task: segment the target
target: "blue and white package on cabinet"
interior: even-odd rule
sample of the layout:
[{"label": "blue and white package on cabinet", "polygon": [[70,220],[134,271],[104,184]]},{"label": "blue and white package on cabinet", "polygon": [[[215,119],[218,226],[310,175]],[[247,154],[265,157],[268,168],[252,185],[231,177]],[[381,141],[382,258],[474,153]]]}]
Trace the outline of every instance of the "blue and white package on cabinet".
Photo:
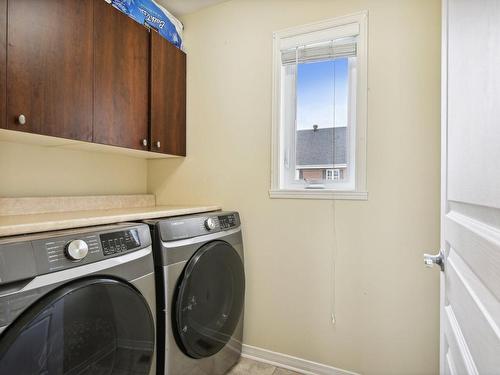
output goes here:
[{"label": "blue and white package on cabinet", "polygon": [[153,0],[105,0],[109,3],[139,23],[153,28],[159,32],[159,34],[179,48],[183,49],[182,40],[182,24],[169,13],[166,9],[159,5]]}]

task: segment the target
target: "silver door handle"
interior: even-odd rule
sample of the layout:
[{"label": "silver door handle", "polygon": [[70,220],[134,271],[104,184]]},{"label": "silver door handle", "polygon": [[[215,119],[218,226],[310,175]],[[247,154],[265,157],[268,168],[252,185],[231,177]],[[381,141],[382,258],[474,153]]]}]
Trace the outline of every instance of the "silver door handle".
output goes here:
[{"label": "silver door handle", "polygon": [[435,266],[433,265],[439,265],[442,272],[443,270],[444,272],[444,266],[445,258],[443,250],[439,250],[441,251],[438,254],[434,255],[428,254],[424,254],[424,262],[425,266],[431,268]]},{"label": "silver door handle", "polygon": [[148,143],[147,139],[143,139],[142,141],[142,145],[145,146],[149,145],[148,144]]},{"label": "silver door handle", "polygon": [[156,147],[159,148],[161,148],[161,142],[159,141],[156,142]]}]

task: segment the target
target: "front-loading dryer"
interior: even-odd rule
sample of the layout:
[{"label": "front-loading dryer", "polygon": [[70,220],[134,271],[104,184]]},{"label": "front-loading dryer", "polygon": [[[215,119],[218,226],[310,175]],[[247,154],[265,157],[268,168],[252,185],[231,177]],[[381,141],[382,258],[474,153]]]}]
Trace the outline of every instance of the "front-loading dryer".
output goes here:
[{"label": "front-loading dryer", "polygon": [[151,375],[156,374],[155,357],[155,284],[150,232],[148,226],[143,224],[119,224],[88,228],[67,230],[22,236],[0,238],[0,374],[43,375]]},{"label": "front-loading dryer", "polygon": [[212,212],[203,214],[145,221],[151,226],[157,280],[158,332],[158,374],[173,375],[223,375],[240,359],[242,345],[245,285],[243,246],[238,212]]}]

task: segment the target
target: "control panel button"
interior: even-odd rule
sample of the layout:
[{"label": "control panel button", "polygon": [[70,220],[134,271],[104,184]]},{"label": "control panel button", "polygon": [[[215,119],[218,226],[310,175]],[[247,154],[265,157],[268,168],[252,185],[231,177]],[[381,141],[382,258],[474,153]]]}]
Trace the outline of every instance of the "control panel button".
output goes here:
[{"label": "control panel button", "polygon": [[86,257],[88,253],[89,250],[88,245],[85,241],[81,240],[73,240],[66,245],[65,251],[65,255],[71,260],[75,261],[79,261]]},{"label": "control panel button", "polygon": [[216,227],[216,223],[215,219],[210,217],[211,218],[206,219],[205,222],[205,228],[209,231],[214,230]]}]

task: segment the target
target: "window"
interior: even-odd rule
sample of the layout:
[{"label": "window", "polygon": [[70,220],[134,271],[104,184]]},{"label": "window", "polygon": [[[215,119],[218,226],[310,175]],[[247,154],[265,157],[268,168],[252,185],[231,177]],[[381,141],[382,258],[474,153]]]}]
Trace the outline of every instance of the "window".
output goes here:
[{"label": "window", "polygon": [[341,169],[328,169],[326,170],[325,179],[328,180],[339,181],[343,179],[344,178],[344,174],[341,171]]},{"label": "window", "polygon": [[367,13],[353,15],[285,30],[274,34],[274,51],[272,183],[270,196],[280,198],[366,199],[366,106],[367,84]]}]

